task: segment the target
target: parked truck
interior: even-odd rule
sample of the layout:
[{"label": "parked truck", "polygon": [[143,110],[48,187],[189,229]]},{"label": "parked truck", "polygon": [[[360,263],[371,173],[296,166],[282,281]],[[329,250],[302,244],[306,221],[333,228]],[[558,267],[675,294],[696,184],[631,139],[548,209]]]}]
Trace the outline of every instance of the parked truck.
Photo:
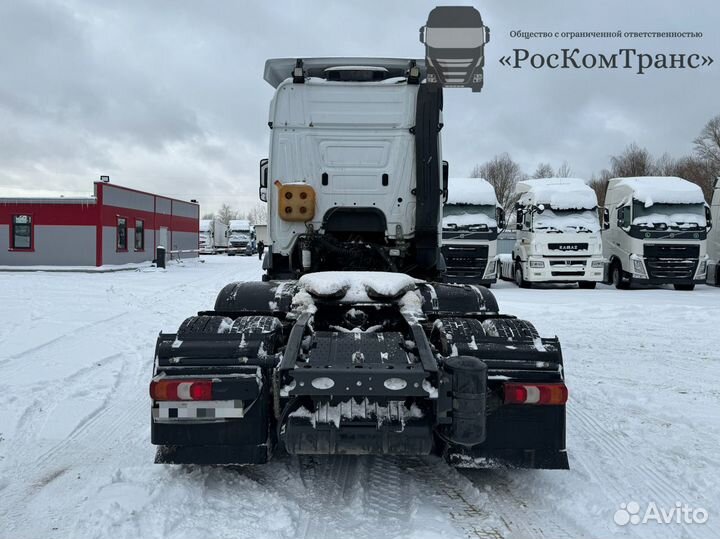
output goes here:
[{"label": "parked truck", "polygon": [[249,256],[255,254],[256,250],[255,235],[254,230],[249,220],[230,220],[228,231],[228,255],[231,256],[238,254]]},{"label": "parked truck", "polygon": [[186,319],[175,333],[161,333],[157,341],[151,385],[151,441],[159,447],[156,461],[179,463],[263,463],[279,452],[297,455],[362,454],[439,455],[458,466],[504,461],[535,468],[568,468],[565,440],[565,405],[567,397],[560,344],[556,338],[541,338],[531,323],[502,313],[487,287],[437,283],[444,270],[440,251],[441,207],[448,169],[441,152],[442,87],[421,83],[426,65],[419,59],[361,58],[268,59],[264,79],[275,88],[269,115],[271,129],[269,157],[260,163],[260,197],[267,201],[269,246],[265,249],[263,281],[229,283],[218,295],[213,308]]},{"label": "parked truck", "polygon": [[578,283],[580,288],[593,289],[603,276],[603,259],[597,198],[595,192],[582,179],[566,178],[548,178],[519,181],[515,193],[518,198],[516,206],[516,222],[517,234],[512,256],[500,258],[501,277],[515,281],[519,287],[528,288],[534,283]]},{"label": "parked truck", "polygon": [[219,252],[223,252],[227,247],[228,243],[227,232],[228,228],[227,225],[218,219],[211,219],[207,220],[200,220],[199,227],[199,254],[215,254]]},{"label": "parked truck", "polygon": [[720,176],[715,181],[713,194],[711,204],[711,212],[709,217],[708,226],[711,227],[707,240],[707,247],[709,258],[707,274],[707,284],[716,286],[720,286],[720,227],[716,226],[712,227],[713,223],[718,223],[720,218]]},{"label": "parked truck", "polygon": [[606,192],[603,229],[603,243],[606,260],[606,279],[620,289],[629,288],[632,283],[658,285],[671,284],[678,290],[692,290],[696,284],[705,282],[708,259],[706,244],[707,235],[710,225],[710,212],[701,189],[698,185],[677,177],[634,177],[610,179]]},{"label": "parked truck", "polygon": [[450,178],[448,197],[443,207],[442,230],[442,251],[447,269],[444,279],[449,282],[481,284],[488,287],[496,281],[496,260],[498,231],[505,228],[505,218],[503,209],[499,206],[494,188],[490,183],[481,178]]}]

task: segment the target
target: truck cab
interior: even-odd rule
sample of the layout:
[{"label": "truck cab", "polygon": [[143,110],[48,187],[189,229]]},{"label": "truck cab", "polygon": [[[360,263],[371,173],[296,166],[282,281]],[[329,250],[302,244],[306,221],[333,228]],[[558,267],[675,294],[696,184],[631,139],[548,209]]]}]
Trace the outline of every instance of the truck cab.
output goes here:
[{"label": "truck cab", "polygon": [[[707,248],[709,256],[707,278],[707,284],[720,286],[720,228],[713,226],[708,234],[707,243]],[[720,218],[720,176],[715,181],[714,189],[710,208],[711,214],[710,227],[713,223],[717,223]]]},{"label": "truck cab", "polygon": [[214,250],[213,220],[200,220],[199,225],[199,254],[211,254]]},{"label": "truck cab", "polygon": [[707,248],[707,237],[710,226],[710,214],[700,187],[686,180],[675,177],[634,177],[610,179],[606,194],[602,234],[604,254],[606,258],[606,278],[618,288],[628,288],[631,283],[656,285],[671,284],[678,290],[692,290],[695,285],[705,281],[708,261]]},{"label": "truck cab", "polygon": [[503,263],[503,277],[514,279],[519,286],[528,287],[535,283],[577,283],[582,288],[593,289],[603,276],[603,259],[596,193],[582,179],[564,178],[548,178],[520,181],[516,188],[516,217],[517,239],[510,259]]},{"label": "truck cab", "polygon": [[234,254],[251,255],[255,253],[255,237],[253,228],[248,220],[230,220],[228,232],[228,255],[233,256]]},{"label": "truck cab", "polygon": [[442,251],[447,269],[444,279],[449,282],[480,284],[488,287],[497,280],[496,269],[497,239],[499,231],[505,227],[505,217],[503,209],[499,206],[494,188],[490,183],[481,178],[449,178],[448,197],[443,208],[442,231]]}]

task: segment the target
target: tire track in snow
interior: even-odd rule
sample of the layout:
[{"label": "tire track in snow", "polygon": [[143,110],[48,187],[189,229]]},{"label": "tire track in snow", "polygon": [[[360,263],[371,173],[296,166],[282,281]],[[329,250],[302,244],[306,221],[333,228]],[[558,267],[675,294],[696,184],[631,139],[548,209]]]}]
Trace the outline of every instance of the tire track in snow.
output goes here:
[{"label": "tire track in snow", "polygon": [[[672,508],[678,500],[678,492],[676,487],[666,475],[659,471],[659,464],[637,459],[637,450],[630,446],[629,438],[608,429],[603,422],[584,409],[577,407],[572,407],[571,417],[578,420],[577,424],[583,437],[593,441],[615,461],[610,467],[599,465],[595,455],[590,459],[582,459],[581,464],[589,473],[597,478],[599,484],[608,485],[608,472],[612,470],[622,470],[621,474],[613,474],[609,483],[613,485],[616,496],[612,501],[617,504],[630,501],[629,497],[639,502],[653,501],[660,507]],[[682,526],[683,536],[690,538],[701,537],[708,527],[702,529],[691,526]],[[628,468],[624,463],[634,462],[633,468]]]}]

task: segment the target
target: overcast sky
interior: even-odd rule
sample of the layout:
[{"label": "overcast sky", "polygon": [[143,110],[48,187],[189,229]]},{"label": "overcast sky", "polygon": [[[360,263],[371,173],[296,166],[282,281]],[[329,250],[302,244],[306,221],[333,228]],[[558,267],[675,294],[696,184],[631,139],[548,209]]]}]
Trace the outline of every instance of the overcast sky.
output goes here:
[{"label": "overcast sky", "polygon": [[[247,210],[256,203],[258,160],[268,154],[267,110],[273,89],[262,79],[264,60],[274,56],[425,56],[417,31],[438,1],[292,1],[188,0],[60,1],[0,0],[0,196],[91,193],[92,183],[103,173],[119,184],[201,202],[203,212],[215,210],[223,201]],[[469,89],[445,90],[443,148],[453,176],[467,176],[474,165],[507,150],[530,174],[541,160],[556,167],[567,159],[575,176],[586,177],[608,165],[608,159],[634,140],[655,154],[681,155],[692,151],[692,141],[709,118],[720,113],[720,4],[715,0],[638,0],[632,1],[495,0],[475,3],[493,34],[486,51],[485,90],[475,95]],[[667,70],[639,76],[631,70],[513,70],[499,64],[498,59],[519,47],[546,53],[569,47],[597,53],[628,47],[648,52],[698,53],[713,56],[716,64],[700,70]],[[527,40],[510,38],[510,31],[703,31],[704,39]]]}]

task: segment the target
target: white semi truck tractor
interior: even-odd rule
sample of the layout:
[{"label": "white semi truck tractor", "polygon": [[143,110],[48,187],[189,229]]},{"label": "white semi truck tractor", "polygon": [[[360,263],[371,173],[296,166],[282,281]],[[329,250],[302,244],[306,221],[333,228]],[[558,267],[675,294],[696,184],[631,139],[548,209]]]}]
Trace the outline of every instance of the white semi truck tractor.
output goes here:
[{"label": "white semi truck tractor", "polygon": [[488,287],[497,280],[496,263],[498,232],[505,228],[505,217],[503,209],[499,206],[494,188],[490,183],[481,178],[449,178],[448,198],[443,207],[442,230],[442,251],[447,269],[444,279],[449,282],[481,284]]},{"label": "white semi truck tractor", "polygon": [[534,468],[568,468],[565,440],[565,405],[567,398],[561,349],[557,338],[541,338],[531,323],[500,313],[496,299],[485,286],[439,283],[445,269],[441,257],[442,207],[448,167],[442,160],[442,87],[425,83],[424,60],[380,58],[269,59],[264,78],[275,89],[269,113],[270,135],[269,158],[260,162],[260,195],[269,210],[263,281],[229,283],[218,295],[213,308],[186,319],[175,333],[159,334],[151,385],[151,441],[158,446],[157,462],[224,464],[260,464],[279,454],[304,455],[438,455],[457,466],[503,461]]},{"label": "white semi truck tractor", "polygon": [[593,289],[603,276],[603,258],[597,197],[594,191],[582,179],[566,178],[547,178],[519,181],[515,192],[518,199],[516,206],[516,241],[511,257],[502,257],[501,268],[503,278],[514,281],[521,287],[526,288],[535,283],[578,283],[580,288]]},{"label": "white semi truck tractor", "polygon": [[606,273],[607,279],[620,289],[629,288],[632,283],[655,285],[672,284],[676,290],[691,290],[698,284],[705,283],[708,263],[707,238],[710,227],[710,210],[706,204],[702,190],[698,185],[677,177],[634,177],[610,179],[606,193],[603,229],[603,246],[607,264]]}]

